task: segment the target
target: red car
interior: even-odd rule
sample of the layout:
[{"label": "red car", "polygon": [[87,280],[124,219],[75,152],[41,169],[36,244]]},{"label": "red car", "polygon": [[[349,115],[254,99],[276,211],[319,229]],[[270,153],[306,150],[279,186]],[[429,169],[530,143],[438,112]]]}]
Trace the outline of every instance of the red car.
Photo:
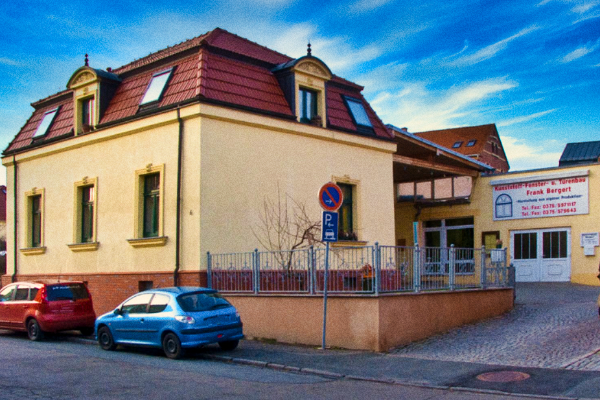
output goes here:
[{"label": "red car", "polygon": [[93,335],[96,316],[93,307],[92,299],[88,290],[83,282],[40,283],[34,282],[17,282],[8,285],[0,290],[0,329],[7,329],[17,331],[27,331],[29,339],[36,341],[43,338],[45,332],[56,332],[70,330],[79,330],[85,336]]}]

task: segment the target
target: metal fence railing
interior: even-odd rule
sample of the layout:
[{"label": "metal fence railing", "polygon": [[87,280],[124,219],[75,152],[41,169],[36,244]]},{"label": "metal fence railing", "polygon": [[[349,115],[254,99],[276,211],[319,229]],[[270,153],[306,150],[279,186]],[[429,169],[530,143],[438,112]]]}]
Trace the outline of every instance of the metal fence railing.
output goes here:
[{"label": "metal fence railing", "polygon": [[[374,294],[394,292],[409,292],[507,287],[510,283],[506,261],[506,249],[487,250],[483,248],[445,248],[382,246],[375,244],[374,246],[352,247],[333,247],[329,249],[327,289],[328,293],[339,293]],[[324,292],[326,248],[312,248],[290,251],[251,252],[245,253],[207,254],[208,286],[223,292],[252,293],[281,293],[316,294]]]}]

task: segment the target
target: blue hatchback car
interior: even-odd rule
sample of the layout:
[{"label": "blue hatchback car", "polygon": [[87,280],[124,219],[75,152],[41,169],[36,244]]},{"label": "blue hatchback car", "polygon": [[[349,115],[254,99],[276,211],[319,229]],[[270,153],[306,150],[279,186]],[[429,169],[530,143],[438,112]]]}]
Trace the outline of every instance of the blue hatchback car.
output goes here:
[{"label": "blue hatchback car", "polygon": [[130,297],[121,304],[113,311],[100,316],[96,321],[95,326],[96,337],[103,350],[113,350],[119,345],[136,345],[157,347],[162,348],[167,357],[175,359],[182,357],[185,349],[217,342],[223,350],[234,350],[243,336],[243,325],[238,312],[230,303],[219,295],[216,290],[197,287],[171,287],[144,291]]}]

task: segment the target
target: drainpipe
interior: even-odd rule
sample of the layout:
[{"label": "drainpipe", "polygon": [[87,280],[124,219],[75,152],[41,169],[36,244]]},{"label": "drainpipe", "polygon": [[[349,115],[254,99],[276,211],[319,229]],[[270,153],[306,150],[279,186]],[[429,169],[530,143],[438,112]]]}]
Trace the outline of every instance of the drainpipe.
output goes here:
[{"label": "drainpipe", "polygon": [[16,157],[13,153],[13,166],[14,170],[13,185],[13,191],[14,201],[13,207],[14,211],[13,220],[14,225],[13,232],[14,241],[13,246],[13,257],[14,269],[13,274],[11,278],[11,282],[15,283],[18,269],[18,259],[17,242],[18,244],[17,235],[17,226],[18,228],[17,217],[18,206],[17,197],[17,166]]},{"label": "drainpipe", "polygon": [[183,131],[183,121],[180,115],[180,107],[177,110],[178,130],[179,129],[178,148],[177,181],[176,219],[176,241],[175,264],[175,268],[173,276],[173,282],[174,286],[178,286],[179,277],[178,275],[180,267],[180,246],[181,232],[180,234],[181,226],[181,191],[182,169],[182,153]]}]

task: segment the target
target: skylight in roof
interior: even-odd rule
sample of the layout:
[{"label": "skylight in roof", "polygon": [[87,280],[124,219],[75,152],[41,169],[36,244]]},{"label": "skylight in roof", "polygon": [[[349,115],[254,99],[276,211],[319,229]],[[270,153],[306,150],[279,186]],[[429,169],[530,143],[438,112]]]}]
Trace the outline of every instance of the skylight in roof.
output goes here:
[{"label": "skylight in roof", "polygon": [[361,100],[346,97],[346,102],[354,120],[355,124],[365,127],[372,127],[372,125]]},{"label": "skylight in roof", "polygon": [[457,141],[457,143],[456,141],[452,147],[455,148],[460,148],[462,146],[463,142],[464,141]]},{"label": "skylight in roof", "polygon": [[467,144],[466,143],[466,147],[470,147],[474,146],[477,140],[473,139],[474,140],[469,140]]},{"label": "skylight in roof", "polygon": [[170,76],[171,76],[172,68],[171,69],[154,74],[151,81],[141,102],[140,101],[140,105],[142,105],[160,100]]},{"label": "skylight in roof", "polygon": [[33,136],[33,138],[44,136],[47,132],[53,121],[58,111],[58,108],[56,108],[46,112],[43,117],[41,122]]}]

